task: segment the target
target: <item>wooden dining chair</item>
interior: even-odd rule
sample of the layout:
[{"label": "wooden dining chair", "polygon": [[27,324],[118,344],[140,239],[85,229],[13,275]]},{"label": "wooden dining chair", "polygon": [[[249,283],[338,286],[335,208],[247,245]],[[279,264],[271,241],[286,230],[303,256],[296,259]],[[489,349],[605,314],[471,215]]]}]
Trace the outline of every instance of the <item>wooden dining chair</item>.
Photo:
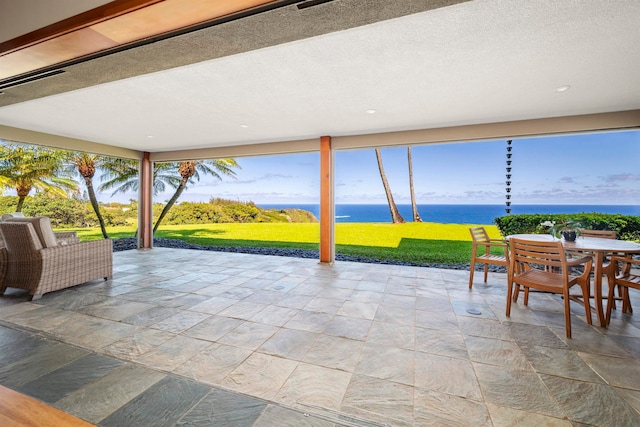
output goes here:
[{"label": "wooden dining chair", "polygon": [[[617,235],[616,231],[606,230],[592,230],[582,229],[579,234],[583,237],[591,237],[617,240]],[[622,311],[631,313],[633,312],[628,294],[624,294],[624,290],[622,287],[618,287],[618,296],[613,299],[613,309],[616,309],[616,300],[622,300]],[[602,265],[602,271],[608,278],[617,274],[617,263],[607,262]]]},{"label": "wooden dining chair", "polygon": [[[484,227],[469,228],[472,239],[472,252],[470,270],[469,289],[472,288],[474,272],[476,263],[484,264],[484,282],[487,283],[488,273],[488,265],[493,264],[508,267],[509,263],[508,252],[508,246],[506,241],[501,239],[490,239],[487,232]],[[491,247],[500,247],[505,255],[491,254]]]},{"label": "wooden dining chair", "polygon": [[[510,262],[508,272],[508,287],[506,309],[506,317],[510,316],[512,301],[517,302],[521,285],[524,289],[524,305],[528,305],[529,291],[531,289],[563,295],[566,336],[571,339],[570,300],[581,303],[585,308],[586,317],[588,324],[592,324],[591,311],[589,304],[590,282],[590,274],[593,262],[590,256],[574,259],[568,259],[560,241],[536,241],[514,238],[510,240]],[[574,285],[578,285],[582,291],[581,298],[576,298],[570,295],[569,291]],[[578,275],[572,274],[571,267],[584,266],[582,274]]]},{"label": "wooden dining chair", "polygon": [[617,239],[617,235],[616,231],[604,230],[593,230],[581,229],[579,234],[583,237],[591,237],[611,239]]},{"label": "wooden dining chair", "polygon": [[614,291],[616,286],[623,289],[622,294],[627,300],[629,297],[629,288],[640,290],[640,275],[634,273],[631,267],[636,265],[640,267],[640,260],[634,259],[630,255],[626,257],[613,256],[610,261],[613,264],[621,263],[621,267],[619,273],[609,277],[609,285],[606,314],[606,324],[609,324],[611,315],[611,311],[615,304],[615,300]]}]

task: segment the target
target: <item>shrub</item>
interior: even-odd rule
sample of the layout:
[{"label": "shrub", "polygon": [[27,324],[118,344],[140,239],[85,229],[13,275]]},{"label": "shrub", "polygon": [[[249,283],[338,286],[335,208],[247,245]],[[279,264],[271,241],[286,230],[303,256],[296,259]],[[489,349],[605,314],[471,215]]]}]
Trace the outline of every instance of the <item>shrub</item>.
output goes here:
[{"label": "shrub", "polygon": [[3,196],[1,197],[0,198],[0,215],[4,214],[9,213],[15,212],[15,209],[18,203],[18,196]]},{"label": "shrub", "polygon": [[213,199],[207,203],[201,203],[183,202],[172,207],[166,218],[166,223],[175,225],[186,224],[234,223],[294,222],[317,222],[314,216],[309,212],[298,209],[290,209],[280,210],[268,209],[264,210],[257,207],[251,202],[240,202],[221,199]]},{"label": "shrub", "polygon": [[[33,196],[28,196],[25,201],[22,211],[25,216],[46,216],[50,218],[53,226],[57,228],[64,227],[82,226],[87,227],[94,227],[98,224],[97,219],[89,204],[85,203],[73,198],[52,197],[45,193],[37,193]],[[0,205],[0,214],[9,213],[14,212],[18,200],[17,196],[3,196]]]},{"label": "shrub", "polygon": [[[45,193],[37,193],[33,196],[27,196],[22,211],[25,216],[46,216],[50,218],[53,226],[57,228],[66,227],[95,227],[99,225],[97,218],[89,202],[83,201],[73,198],[53,197]],[[100,204],[101,212],[107,226],[114,226],[129,225],[137,221],[137,209],[132,209],[127,205],[116,203]],[[17,205],[18,196],[2,196],[0,200],[0,215],[14,212]]]},{"label": "shrub", "polygon": [[[208,203],[199,203],[183,202],[172,207],[165,220],[167,224],[176,224],[247,223],[283,222],[306,223],[318,221],[312,213],[301,209],[260,209],[252,202],[240,202],[217,198],[212,200]],[[97,218],[89,202],[71,198],[52,197],[43,193],[38,193],[33,196],[27,197],[22,212],[27,216],[49,216],[54,227],[95,227],[99,226]],[[107,226],[122,226],[137,224],[138,202],[133,199],[130,204],[124,204],[113,202],[100,204],[100,211]],[[0,196],[0,214],[15,212],[18,196]],[[153,203],[154,223],[165,205],[158,203]]]},{"label": "shrub", "polygon": [[584,229],[599,230],[607,230],[616,231],[620,240],[640,241],[640,216],[634,216],[615,214],[605,214],[592,212],[594,213],[562,214],[524,214],[503,216],[493,219],[503,236],[515,234],[525,234],[532,233],[539,234],[548,232],[548,228],[540,225],[543,221],[551,221],[560,222],[563,220],[574,220],[582,224]]}]

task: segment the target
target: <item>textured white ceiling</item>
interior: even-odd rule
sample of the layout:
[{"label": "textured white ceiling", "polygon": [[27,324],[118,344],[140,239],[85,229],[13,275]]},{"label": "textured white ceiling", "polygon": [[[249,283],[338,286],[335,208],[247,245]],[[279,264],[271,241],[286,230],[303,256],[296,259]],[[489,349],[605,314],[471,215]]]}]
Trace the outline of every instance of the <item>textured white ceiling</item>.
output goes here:
[{"label": "textured white ceiling", "polygon": [[[640,109],[640,1],[479,0],[216,60],[96,86],[0,108],[0,124],[152,152],[314,138],[323,135],[339,136],[514,120]],[[570,85],[570,90],[557,94],[556,87]],[[376,114],[365,113],[375,108]]]}]

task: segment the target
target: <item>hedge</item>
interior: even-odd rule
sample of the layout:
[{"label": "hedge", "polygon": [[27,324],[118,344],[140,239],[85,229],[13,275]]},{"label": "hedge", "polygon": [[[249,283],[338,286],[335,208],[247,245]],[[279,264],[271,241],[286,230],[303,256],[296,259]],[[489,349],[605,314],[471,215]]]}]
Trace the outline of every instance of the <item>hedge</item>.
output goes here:
[{"label": "hedge", "polygon": [[615,214],[607,214],[593,213],[561,214],[523,214],[503,216],[495,218],[494,221],[503,236],[515,234],[530,234],[528,233],[541,234],[548,233],[548,227],[539,225],[545,221],[553,221],[558,222],[571,219],[577,221],[582,225],[584,229],[616,231],[619,239],[640,242],[640,216],[634,216]]},{"label": "hedge", "polygon": [[[208,202],[182,202],[173,206],[162,224],[177,224],[244,223],[273,223],[282,222],[305,223],[318,222],[317,218],[309,211],[294,208],[288,209],[263,209],[258,207],[252,202],[240,202],[217,198]],[[73,198],[53,197],[45,193],[40,192],[26,198],[22,212],[27,216],[49,216],[55,228],[73,227],[98,227],[98,220],[89,202]],[[113,203],[100,203],[100,211],[107,226],[114,226],[133,225],[137,224],[138,203],[132,199],[131,204]],[[0,215],[14,212],[18,202],[18,196],[0,196]],[[154,203],[153,209],[155,222],[164,206],[159,203]]]},{"label": "hedge", "polygon": [[209,202],[183,202],[178,205],[173,206],[166,218],[165,223],[174,225],[189,224],[232,223],[263,223],[286,222],[319,222],[310,212],[298,209],[263,209],[256,207],[253,203],[231,202],[221,202],[217,200]]}]

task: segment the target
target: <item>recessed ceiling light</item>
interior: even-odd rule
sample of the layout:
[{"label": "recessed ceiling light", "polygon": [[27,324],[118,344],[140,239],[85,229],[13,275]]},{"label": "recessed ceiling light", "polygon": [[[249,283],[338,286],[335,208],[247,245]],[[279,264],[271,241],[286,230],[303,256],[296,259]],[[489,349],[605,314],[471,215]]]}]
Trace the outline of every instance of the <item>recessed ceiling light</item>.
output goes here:
[{"label": "recessed ceiling light", "polygon": [[366,110],[366,113],[369,114],[375,114],[376,112],[376,110],[374,109],[370,109]]},{"label": "recessed ceiling light", "polygon": [[555,92],[559,93],[560,92],[564,92],[570,89],[570,87],[569,85],[566,85],[558,87],[555,90]]},{"label": "recessed ceiling light", "polygon": [[147,138],[153,138],[153,135],[147,135]]},{"label": "recessed ceiling light", "polygon": [[240,127],[243,128],[247,128],[250,126],[246,124],[241,124]]}]

